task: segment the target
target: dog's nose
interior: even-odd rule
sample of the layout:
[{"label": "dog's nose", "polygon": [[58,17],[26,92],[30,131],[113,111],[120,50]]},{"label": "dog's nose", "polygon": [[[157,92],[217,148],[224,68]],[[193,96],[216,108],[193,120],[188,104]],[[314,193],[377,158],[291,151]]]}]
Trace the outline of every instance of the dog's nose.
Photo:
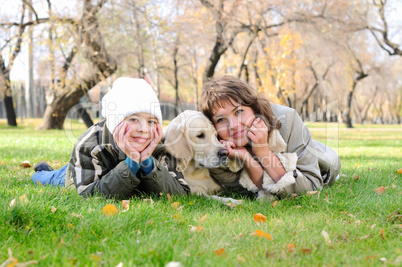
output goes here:
[{"label": "dog's nose", "polygon": [[218,151],[218,156],[221,157],[227,157],[229,155],[229,151],[226,149],[222,149]]}]

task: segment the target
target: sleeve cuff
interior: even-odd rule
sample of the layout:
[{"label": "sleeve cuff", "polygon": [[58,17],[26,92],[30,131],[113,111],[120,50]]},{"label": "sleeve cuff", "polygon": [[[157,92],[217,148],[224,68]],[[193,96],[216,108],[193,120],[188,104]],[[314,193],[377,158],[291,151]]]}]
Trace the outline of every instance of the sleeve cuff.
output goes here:
[{"label": "sleeve cuff", "polygon": [[125,162],[134,175],[136,175],[138,171],[140,168],[140,164],[132,160],[131,158],[127,157],[126,156]]},{"label": "sleeve cuff", "polygon": [[153,165],[153,160],[152,156],[148,158],[140,163],[140,168],[143,173],[144,176],[147,176],[153,169],[154,163]]}]

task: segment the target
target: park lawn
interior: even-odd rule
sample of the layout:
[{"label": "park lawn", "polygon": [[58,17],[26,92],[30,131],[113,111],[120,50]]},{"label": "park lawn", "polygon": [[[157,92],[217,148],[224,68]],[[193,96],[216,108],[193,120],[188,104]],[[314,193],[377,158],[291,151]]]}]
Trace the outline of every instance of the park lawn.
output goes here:
[{"label": "park lawn", "polygon": [[[121,202],[98,197],[82,198],[73,190],[35,185],[29,180],[34,168],[25,168],[18,166],[27,159],[32,164],[44,159],[57,169],[67,163],[76,138],[86,129],[81,123],[66,121],[68,130],[35,131],[34,127],[40,123],[36,120],[26,120],[17,128],[9,128],[2,119],[0,127],[0,264],[6,261],[23,263],[31,261],[40,266],[115,266],[122,262],[124,266],[164,266],[171,261],[178,261],[184,266],[248,266],[252,264],[274,266],[329,266],[342,265],[349,266],[402,265],[402,181],[402,175],[396,172],[402,168],[402,127],[393,125],[369,127],[357,125],[355,129],[347,129],[337,124],[309,123],[313,137],[331,146],[339,153],[342,162],[341,177],[335,185],[311,196],[306,194],[272,203],[244,199],[242,205],[232,207],[198,196],[171,196],[171,200],[165,195],[130,199],[130,209],[124,213]],[[118,210],[117,215],[108,217],[101,212],[106,204],[114,204]],[[265,223],[256,223],[252,217],[260,212],[267,218]],[[270,235],[272,240],[251,234],[260,229]],[[377,189],[382,186],[386,190],[381,194]],[[16,203],[9,207],[14,198]]]}]

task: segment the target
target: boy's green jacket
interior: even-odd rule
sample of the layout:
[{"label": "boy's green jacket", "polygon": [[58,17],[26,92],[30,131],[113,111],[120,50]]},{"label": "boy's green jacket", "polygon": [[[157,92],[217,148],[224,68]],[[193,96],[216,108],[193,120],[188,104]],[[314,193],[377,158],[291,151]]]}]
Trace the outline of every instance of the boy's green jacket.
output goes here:
[{"label": "boy's green jacket", "polygon": [[78,194],[85,196],[92,195],[97,192],[107,197],[127,198],[144,193],[156,193],[185,194],[191,192],[181,173],[176,171],[174,168],[169,169],[167,164],[162,165],[161,161],[162,157],[170,157],[166,155],[162,142],[158,145],[153,154],[153,170],[144,177],[140,169],[136,176],[129,168],[125,162],[126,155],[116,147],[115,142],[112,135],[107,128],[104,120],[91,127],[78,138],[71,155],[67,170],[65,183],[66,187],[75,185]]}]

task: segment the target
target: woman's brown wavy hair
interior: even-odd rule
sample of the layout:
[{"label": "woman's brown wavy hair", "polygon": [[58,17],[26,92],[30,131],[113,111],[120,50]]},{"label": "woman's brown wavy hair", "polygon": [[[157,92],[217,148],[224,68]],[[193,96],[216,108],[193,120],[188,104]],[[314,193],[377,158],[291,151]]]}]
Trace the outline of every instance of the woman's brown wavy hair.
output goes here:
[{"label": "woman's brown wavy hair", "polygon": [[233,76],[226,75],[222,77],[208,81],[204,86],[199,105],[201,112],[205,115],[212,121],[214,114],[218,108],[222,108],[224,102],[228,101],[250,107],[254,112],[256,117],[261,117],[269,127],[269,133],[274,129],[280,129],[282,123],[275,117],[268,99],[264,96],[258,93],[256,89],[255,89],[247,83]]}]

